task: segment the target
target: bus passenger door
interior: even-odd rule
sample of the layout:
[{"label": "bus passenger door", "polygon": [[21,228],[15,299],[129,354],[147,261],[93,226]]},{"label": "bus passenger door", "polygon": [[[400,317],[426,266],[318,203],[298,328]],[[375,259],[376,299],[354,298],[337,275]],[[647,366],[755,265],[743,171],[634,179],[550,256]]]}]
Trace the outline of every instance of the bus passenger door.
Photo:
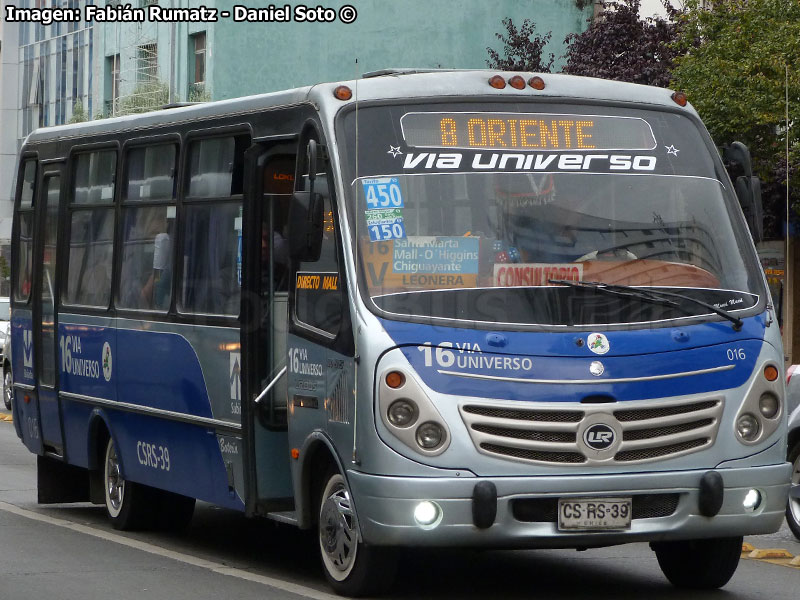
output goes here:
[{"label": "bus passenger door", "polygon": [[292,193],[295,165],[295,143],[278,141],[270,144],[257,144],[248,151],[245,159],[246,197],[243,215],[244,229],[242,316],[242,382],[245,401],[242,407],[247,488],[245,506],[249,515],[292,509],[292,494],[286,426],[287,418],[286,366],[287,304],[289,277],[289,263],[287,235],[288,209]]},{"label": "bus passenger door", "polygon": [[33,341],[36,386],[39,406],[39,423],[44,453],[64,457],[64,451],[61,415],[58,396],[57,302],[57,263],[58,217],[63,182],[62,167],[47,166],[44,171],[39,191],[39,238],[40,242],[38,268],[36,275],[34,298]]}]

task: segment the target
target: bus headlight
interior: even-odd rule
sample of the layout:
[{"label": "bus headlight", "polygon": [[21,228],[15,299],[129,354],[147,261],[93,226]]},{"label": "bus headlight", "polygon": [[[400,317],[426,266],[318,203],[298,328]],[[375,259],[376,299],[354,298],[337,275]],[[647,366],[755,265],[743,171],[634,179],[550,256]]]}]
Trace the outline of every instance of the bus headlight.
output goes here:
[{"label": "bus headlight", "polygon": [[778,399],[774,394],[768,392],[763,394],[762,394],[759,400],[759,410],[762,416],[769,419],[774,418],[778,413],[780,409],[780,403]]},{"label": "bus headlight", "polygon": [[450,445],[451,437],[446,421],[435,404],[431,399],[424,385],[406,365],[400,366],[397,359],[406,360],[398,350],[395,361],[391,355],[385,358],[387,366],[377,377],[377,400],[376,413],[380,418],[387,432],[417,454],[431,457],[438,456],[445,452]]},{"label": "bus headlight", "polygon": [[420,447],[427,450],[432,450],[440,446],[443,442],[445,438],[445,432],[440,424],[433,422],[426,422],[418,427],[416,433],[416,440]]},{"label": "bus headlight", "polygon": [[759,436],[760,430],[759,420],[752,414],[747,413],[738,417],[736,428],[737,426],[737,432],[742,439],[749,442],[756,440]]},{"label": "bus headlight", "polygon": [[387,413],[387,417],[390,423],[397,427],[403,428],[411,426],[416,422],[419,412],[417,405],[412,401],[408,399],[400,399],[393,402],[389,407]]}]

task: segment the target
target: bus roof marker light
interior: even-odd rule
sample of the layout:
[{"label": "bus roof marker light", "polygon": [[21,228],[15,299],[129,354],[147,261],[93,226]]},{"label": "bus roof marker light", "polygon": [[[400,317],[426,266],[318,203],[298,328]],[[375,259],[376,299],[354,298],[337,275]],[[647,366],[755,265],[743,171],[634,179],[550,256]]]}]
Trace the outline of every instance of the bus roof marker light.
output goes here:
[{"label": "bus roof marker light", "polygon": [[671,96],[672,100],[677,104],[682,107],[686,106],[688,102],[688,98],[684,91],[676,91]]},{"label": "bus roof marker light", "polygon": [[525,79],[517,74],[508,80],[509,85],[517,90],[521,90],[525,89],[526,85]]},{"label": "bus roof marker light", "polygon": [[333,93],[336,98],[340,100],[345,101],[352,99],[352,91],[349,87],[344,85],[340,85],[335,88]]},{"label": "bus roof marker light", "polygon": [[506,86],[506,82],[503,77],[499,75],[495,75],[488,80],[490,86],[496,89],[504,89]]},{"label": "bus roof marker light", "polygon": [[540,91],[545,89],[545,83],[543,79],[539,76],[534,76],[529,79],[528,83],[532,88]]}]

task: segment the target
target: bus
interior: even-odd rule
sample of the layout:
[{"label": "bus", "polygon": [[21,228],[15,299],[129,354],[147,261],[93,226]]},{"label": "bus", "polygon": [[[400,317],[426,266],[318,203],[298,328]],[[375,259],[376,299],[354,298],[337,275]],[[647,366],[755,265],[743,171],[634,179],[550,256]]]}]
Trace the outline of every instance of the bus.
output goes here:
[{"label": "bus", "polygon": [[743,536],[777,531],[786,506],[791,466],[786,460],[786,414],[781,332],[753,243],[761,234],[760,189],[744,145],[733,143],[722,157],[684,94],[669,90],[565,75],[398,69],[368,74],[353,80],[38,130],[27,138],[19,155],[13,225],[12,338],[15,427],[21,440],[37,457],[38,501],[103,503],[114,528],[182,527],[190,522],[196,499],[315,531],[324,575],[336,592],[350,596],[377,593],[390,584],[400,550],[413,547],[588,548],[649,541],[666,578],[681,588],[716,588],[725,584],[737,568]]}]

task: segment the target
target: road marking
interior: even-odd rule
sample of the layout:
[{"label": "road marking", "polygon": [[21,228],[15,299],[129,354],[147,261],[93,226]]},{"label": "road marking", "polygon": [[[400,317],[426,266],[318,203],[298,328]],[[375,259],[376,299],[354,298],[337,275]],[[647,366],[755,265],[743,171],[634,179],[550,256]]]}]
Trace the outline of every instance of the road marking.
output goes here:
[{"label": "road marking", "polygon": [[1,415],[0,416],[0,420],[7,422],[13,422],[13,418],[11,414],[3,414]]},{"label": "road marking", "polygon": [[145,552],[208,570],[212,572],[260,584],[316,600],[341,600],[341,597],[279,579],[258,574],[180,552],[170,550],[142,541],[133,539],[117,534],[35,512],[4,502],[0,501],[0,510],[36,521],[60,527],[139,550]]}]

